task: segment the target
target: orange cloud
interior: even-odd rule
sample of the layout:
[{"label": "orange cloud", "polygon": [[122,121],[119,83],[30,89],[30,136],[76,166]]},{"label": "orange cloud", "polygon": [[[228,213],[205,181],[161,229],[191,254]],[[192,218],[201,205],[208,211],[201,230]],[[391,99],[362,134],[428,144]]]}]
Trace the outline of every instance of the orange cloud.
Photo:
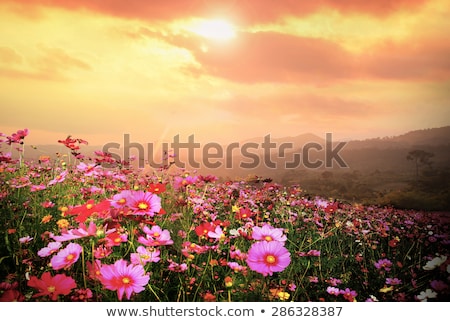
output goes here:
[{"label": "orange cloud", "polygon": [[385,42],[373,48],[373,50],[362,58],[365,72],[368,76],[377,78],[388,79],[432,80],[445,80],[450,78],[450,43],[441,40],[425,39],[419,39],[415,41],[410,41],[407,43],[401,43]]},{"label": "orange cloud", "polygon": [[352,53],[337,43],[324,39],[301,37],[271,32],[263,32],[253,33],[241,32],[236,40],[225,44],[220,42],[208,41],[192,35],[175,35],[163,36],[146,30],[145,35],[151,37],[160,37],[172,45],[190,50],[200,66],[192,66],[187,69],[194,75],[207,74],[237,82],[246,83],[271,82],[286,82],[290,83],[299,82],[326,83],[348,79],[377,79],[434,80],[444,80],[450,78],[450,44],[439,40],[425,39],[418,39],[414,41],[398,42],[388,41],[372,46],[369,51],[361,53]]},{"label": "orange cloud", "polygon": [[35,5],[57,7],[71,10],[84,9],[108,15],[130,18],[138,18],[144,20],[169,20],[192,16],[224,15],[234,17],[242,23],[258,23],[272,21],[287,15],[303,16],[315,12],[324,8],[328,8],[345,13],[363,13],[372,15],[383,16],[401,10],[419,9],[428,0],[379,0],[375,1],[359,0],[341,0],[289,1],[255,0],[231,0],[227,1],[215,0],[208,1],[200,0],[145,1],[139,0],[104,0],[100,1],[82,0],[8,0],[7,2],[26,5]]},{"label": "orange cloud", "polygon": [[195,74],[205,73],[237,82],[251,83],[262,82],[291,82],[308,80],[313,82],[336,79],[348,78],[352,76],[354,67],[353,57],[337,44],[325,40],[288,35],[270,32],[262,33],[249,33],[241,32],[233,43],[207,42],[197,37],[178,35],[167,36],[162,38],[173,45],[189,49],[202,67],[191,67],[190,71]]}]

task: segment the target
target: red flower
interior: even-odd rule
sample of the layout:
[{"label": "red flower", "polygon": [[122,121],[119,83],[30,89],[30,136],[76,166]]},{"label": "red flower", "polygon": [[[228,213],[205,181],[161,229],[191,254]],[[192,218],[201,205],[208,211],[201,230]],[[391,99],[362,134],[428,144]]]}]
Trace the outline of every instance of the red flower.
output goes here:
[{"label": "red flower", "polygon": [[216,300],[216,296],[211,293],[208,291],[203,297],[204,301],[207,302],[215,302]]},{"label": "red flower", "polygon": [[21,294],[18,290],[14,289],[9,289],[5,291],[4,292],[0,297],[0,302],[20,302],[24,301],[25,298],[23,294]]},{"label": "red flower", "polygon": [[65,140],[58,140],[58,143],[62,143],[63,144],[68,148],[72,150],[76,150],[80,149],[79,145],[76,144],[86,144],[87,146],[88,142],[87,141],[80,139],[73,139],[70,134]]},{"label": "red flower", "polygon": [[213,232],[216,226],[209,222],[203,222],[203,223],[196,227],[195,230],[196,234],[200,237],[207,237],[209,232]]},{"label": "red flower", "polygon": [[388,243],[390,247],[395,248],[398,244],[400,240],[400,238],[398,237],[394,237],[396,238],[391,239]]},{"label": "red flower", "polygon": [[86,204],[77,206],[73,208],[66,213],[71,214],[75,214],[79,215],[74,219],[79,223],[82,223],[86,221],[87,218],[95,214],[99,215],[106,211],[110,209],[111,205],[109,201],[108,200],[104,200],[101,202],[95,205],[95,201],[91,199]]},{"label": "red flower", "polygon": [[39,292],[32,296],[34,297],[43,296],[50,296],[51,300],[56,301],[59,295],[68,295],[72,289],[76,288],[76,284],[73,278],[69,277],[64,274],[58,274],[53,276],[48,272],[44,272],[40,280],[34,276],[31,277],[27,284],[27,285],[36,289],[39,291]]},{"label": "red flower", "polygon": [[149,185],[148,191],[154,194],[158,194],[162,193],[166,191],[166,186],[164,184],[160,183],[153,183]]},{"label": "red flower", "polygon": [[114,232],[105,237],[106,244],[108,247],[119,246],[122,242],[126,242],[127,240],[127,235],[125,234],[119,234],[118,232]]},{"label": "red flower", "polygon": [[252,217],[253,215],[252,211],[248,208],[240,208],[238,212],[236,213],[235,217],[237,220],[248,219]]}]

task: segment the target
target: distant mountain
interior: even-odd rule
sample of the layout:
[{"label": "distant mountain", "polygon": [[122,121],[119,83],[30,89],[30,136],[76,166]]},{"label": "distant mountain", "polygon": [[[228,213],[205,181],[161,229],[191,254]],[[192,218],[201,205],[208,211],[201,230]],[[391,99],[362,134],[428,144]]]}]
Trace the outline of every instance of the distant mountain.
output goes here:
[{"label": "distant mountain", "polygon": [[[221,176],[244,176],[251,173],[274,176],[282,176],[286,169],[285,163],[295,160],[295,154],[300,155],[304,158],[305,146],[307,149],[309,161],[325,160],[326,144],[325,137],[321,137],[311,133],[306,133],[295,136],[276,138],[271,136],[257,137],[240,141],[237,147],[227,150],[228,145],[222,146],[222,155],[210,162],[220,161],[223,165],[213,168],[200,167],[199,172],[217,174]],[[428,151],[434,154],[432,161],[434,165],[443,167],[450,164],[450,126],[444,127],[411,131],[402,135],[362,140],[354,140],[344,143],[332,142],[335,149],[339,144],[343,145],[338,154],[347,164],[349,169],[361,171],[382,170],[399,171],[412,165],[405,157],[409,151],[415,149],[420,149]],[[58,155],[67,155],[71,152],[61,144],[53,145],[25,146],[25,159],[36,159],[43,155],[47,155],[54,158]],[[80,152],[87,156],[93,156],[96,150],[102,150],[103,146],[80,145]],[[337,170],[343,168],[334,162],[332,167],[323,166],[312,169],[304,168],[304,163],[297,169],[318,170],[322,169],[331,170]],[[205,165],[205,160],[201,147],[195,151],[195,160],[199,163]],[[181,149],[179,159],[188,160],[187,149]],[[123,146],[119,149],[111,149],[108,151],[121,155],[123,151]],[[275,167],[266,167],[264,160],[274,161]],[[140,155],[141,160],[149,160],[148,151],[144,150],[144,155]],[[132,148],[129,154],[134,155],[139,154],[138,149]],[[241,164],[251,165],[243,170]],[[264,147],[263,142],[271,143],[270,150],[268,144]],[[214,148],[207,153],[215,153]],[[262,161],[256,164],[255,159]],[[158,156],[154,156],[154,160],[158,160]],[[245,152],[242,147],[246,147]]]},{"label": "distant mountain", "polygon": [[[405,157],[414,149],[420,149],[432,153],[432,163],[435,168],[445,168],[450,166],[450,126],[445,127],[412,131],[398,136],[375,138],[345,142],[332,141],[327,143],[325,139],[310,133],[290,137],[276,138],[270,137],[270,141],[274,146],[270,149],[263,149],[262,143],[269,139],[265,137],[254,138],[249,140],[241,141],[241,148],[244,144],[257,143],[259,148],[247,149],[247,155],[238,153],[238,148],[234,152],[224,163],[228,165],[212,169],[201,169],[201,172],[214,174],[226,177],[243,177],[254,175],[279,179],[287,176],[287,172],[292,174],[296,171],[360,171],[366,173],[377,171],[393,171],[399,173],[412,171],[413,163]],[[335,159],[330,158],[334,152]],[[302,161],[296,163],[296,159]],[[298,163],[298,166],[291,166]],[[284,148],[280,149],[283,144]]]},{"label": "distant mountain", "polygon": [[355,140],[348,142],[347,149],[374,148],[390,148],[409,147],[432,146],[444,146],[450,144],[450,126],[445,126],[445,127],[426,129],[411,131],[401,135],[388,137],[365,139],[367,140]]}]

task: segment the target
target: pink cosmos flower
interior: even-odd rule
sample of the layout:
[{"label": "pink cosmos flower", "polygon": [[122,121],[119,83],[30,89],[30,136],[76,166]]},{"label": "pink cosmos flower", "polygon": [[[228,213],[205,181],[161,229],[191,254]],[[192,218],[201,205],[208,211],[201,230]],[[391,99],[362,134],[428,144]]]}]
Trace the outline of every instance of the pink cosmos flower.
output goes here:
[{"label": "pink cosmos flower", "polygon": [[388,285],[398,285],[402,284],[402,281],[400,279],[396,278],[386,278],[386,282],[384,282]]},{"label": "pink cosmos flower", "polygon": [[24,142],[22,140],[29,134],[29,130],[27,129],[23,129],[25,130],[19,130],[15,133],[11,134],[11,136],[6,136],[7,140],[6,141],[8,145],[10,145],[14,143],[21,144]]},{"label": "pink cosmos flower", "polygon": [[99,280],[100,282],[101,275],[100,270],[103,265],[102,264],[100,260],[97,259],[93,262],[91,262],[87,261],[86,263],[89,276],[92,280]]},{"label": "pink cosmos flower", "polygon": [[33,238],[29,236],[27,236],[19,238],[19,242],[22,244],[25,244],[33,240]]},{"label": "pink cosmos flower", "polygon": [[66,170],[64,171],[63,171],[48,183],[48,186],[51,186],[64,181],[68,173],[68,171]]},{"label": "pink cosmos flower", "polygon": [[47,246],[38,251],[37,255],[38,254],[41,257],[47,257],[55,253],[59,250],[62,245],[60,242],[50,242]]},{"label": "pink cosmos flower", "polygon": [[338,296],[340,294],[341,290],[339,288],[328,286],[326,290],[330,295],[333,295]]},{"label": "pink cosmos flower", "polygon": [[139,242],[144,245],[149,246],[154,246],[169,245],[173,244],[173,240],[171,240],[170,232],[167,230],[162,230],[159,226],[155,225],[151,229],[146,226],[143,227],[143,232],[146,233],[146,237],[140,236],[138,238],[138,242]]},{"label": "pink cosmos flower", "polygon": [[181,252],[184,256],[189,258],[193,256],[192,255],[193,253],[197,254],[201,254],[206,252],[211,248],[205,245],[198,245],[197,243],[193,243],[189,241],[185,241],[187,242],[183,242],[181,246],[182,246]]},{"label": "pink cosmos flower", "polygon": [[128,206],[132,211],[134,215],[148,215],[153,216],[158,213],[161,209],[161,198],[157,195],[150,192],[138,191],[132,191],[132,192],[128,201]]},{"label": "pink cosmos flower", "polygon": [[132,191],[128,190],[124,190],[119,193],[114,195],[111,201],[111,205],[115,208],[120,208],[118,209],[125,207],[130,202]]},{"label": "pink cosmos flower", "polygon": [[319,281],[318,277],[316,276],[309,276],[309,282],[312,283],[318,283]]},{"label": "pink cosmos flower", "polygon": [[51,208],[55,206],[56,205],[52,202],[48,200],[47,200],[43,202],[42,201],[41,206],[44,208]]},{"label": "pink cosmos flower", "polygon": [[238,249],[230,249],[230,257],[231,259],[244,260],[247,258],[247,254],[242,252]]},{"label": "pink cosmos flower", "polygon": [[80,254],[82,251],[82,247],[78,244],[74,243],[70,243],[65,248],[60,251],[53,258],[52,256],[51,263],[52,267],[54,270],[58,270],[63,268],[67,268],[74,264],[78,259]]},{"label": "pink cosmos flower", "polygon": [[321,252],[319,251],[321,250],[310,250],[307,252],[298,252],[297,254],[301,257],[310,257],[308,256],[315,257],[320,257]]},{"label": "pink cosmos flower", "polygon": [[77,164],[77,169],[81,172],[83,172],[85,176],[91,176],[97,172],[95,171],[100,169],[100,166],[96,165],[95,163],[89,164],[87,164],[83,162],[81,162],[78,166]]},{"label": "pink cosmos flower", "polygon": [[354,302],[356,297],[358,294],[357,292],[348,288],[344,289],[346,290],[340,290],[340,294],[342,294],[345,299],[350,302]]},{"label": "pink cosmos flower", "polygon": [[285,248],[283,244],[279,242],[273,242],[261,241],[253,244],[250,248],[248,252],[248,257],[246,261],[248,265],[252,270],[262,274],[265,276],[269,275],[272,276],[273,272],[281,272],[289,265],[291,260],[289,251]]},{"label": "pink cosmos flower", "polygon": [[[90,236],[96,236],[97,232],[97,227],[94,221],[91,221],[87,227],[85,223],[80,223],[78,229],[72,229],[66,232],[62,233],[62,235],[60,236],[56,236],[52,235],[51,237],[56,241],[62,242],[65,241],[77,239]],[[108,230],[104,233],[107,235],[115,231],[115,229],[111,229],[113,230]]]},{"label": "pink cosmos flower", "polygon": [[390,271],[392,266],[392,262],[388,259],[380,259],[379,261],[374,263],[375,267],[379,270],[381,270]]},{"label": "pink cosmos flower", "polygon": [[196,183],[198,181],[198,177],[196,176],[190,176],[182,177],[178,176],[174,178],[174,182],[173,185],[174,189],[178,191],[184,189],[187,185],[191,185]]},{"label": "pink cosmos flower", "polygon": [[275,228],[268,224],[264,224],[261,228],[257,226],[253,227],[252,238],[255,240],[262,241],[264,240],[268,242],[275,241],[283,243],[287,240],[287,238],[284,234],[284,233],[283,229],[279,228]]},{"label": "pink cosmos flower", "polygon": [[179,272],[183,272],[187,270],[188,268],[187,264],[185,263],[183,263],[179,264],[172,261],[170,261],[168,268],[170,271]]},{"label": "pink cosmos flower", "polygon": [[233,270],[234,272],[238,272],[243,271],[247,268],[243,266],[236,262],[227,262],[227,266]]},{"label": "pink cosmos flower", "polygon": [[95,249],[93,253],[95,258],[98,259],[104,258],[108,256],[113,252],[112,248],[107,246],[101,245],[96,248]]},{"label": "pink cosmos flower", "polygon": [[30,192],[34,192],[44,190],[46,189],[46,186],[42,184],[38,184],[40,185],[31,185],[30,188]]},{"label": "pink cosmos flower", "polygon": [[207,233],[208,237],[215,239],[216,242],[220,241],[225,239],[225,235],[221,227],[220,226],[216,226],[214,231],[210,231]]},{"label": "pink cosmos flower", "polygon": [[133,293],[138,293],[144,290],[149,280],[149,275],[147,275],[141,265],[128,264],[126,260],[121,259],[110,265],[103,265],[100,269],[101,276],[100,281],[106,289],[113,291],[117,291],[118,299],[122,300],[124,294],[126,294],[128,301]]},{"label": "pink cosmos flower", "polygon": [[137,253],[132,253],[130,256],[130,260],[132,264],[139,265],[144,265],[149,262],[158,262],[160,259],[160,251],[157,249],[149,249],[142,246],[137,247]]},{"label": "pink cosmos flower", "polygon": [[331,277],[325,281],[331,285],[331,286],[335,287],[342,283],[342,281],[343,280],[339,279],[332,277]]}]

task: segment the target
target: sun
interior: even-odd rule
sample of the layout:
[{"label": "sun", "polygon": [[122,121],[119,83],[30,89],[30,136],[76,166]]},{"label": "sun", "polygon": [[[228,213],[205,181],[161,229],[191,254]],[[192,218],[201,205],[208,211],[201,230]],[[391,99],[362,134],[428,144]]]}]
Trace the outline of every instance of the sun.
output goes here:
[{"label": "sun", "polygon": [[236,30],[234,26],[229,22],[225,20],[219,19],[211,19],[207,20],[199,20],[192,23],[192,25],[187,28],[189,31],[194,33],[202,37],[213,40],[228,40],[236,37]]}]

